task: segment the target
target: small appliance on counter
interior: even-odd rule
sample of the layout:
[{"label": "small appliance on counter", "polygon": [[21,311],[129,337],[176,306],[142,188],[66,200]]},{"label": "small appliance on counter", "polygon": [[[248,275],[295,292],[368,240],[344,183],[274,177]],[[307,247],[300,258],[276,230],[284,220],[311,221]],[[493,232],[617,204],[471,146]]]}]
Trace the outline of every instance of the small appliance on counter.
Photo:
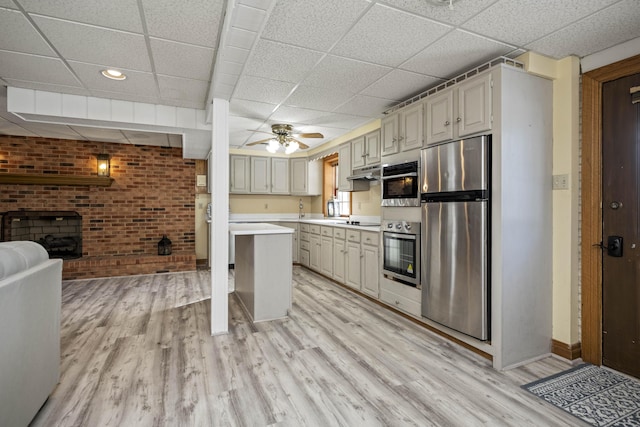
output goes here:
[{"label": "small appliance on counter", "polygon": [[340,203],[338,199],[335,198],[331,199],[327,202],[327,216],[330,217],[339,217],[340,215]]}]

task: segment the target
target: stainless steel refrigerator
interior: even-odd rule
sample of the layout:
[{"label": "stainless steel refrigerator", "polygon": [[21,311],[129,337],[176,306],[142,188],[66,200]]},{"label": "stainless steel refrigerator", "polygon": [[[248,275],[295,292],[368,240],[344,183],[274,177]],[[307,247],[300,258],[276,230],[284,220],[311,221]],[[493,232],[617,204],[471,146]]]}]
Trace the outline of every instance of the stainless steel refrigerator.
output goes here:
[{"label": "stainless steel refrigerator", "polygon": [[480,340],[490,340],[489,304],[490,208],[490,136],[481,136],[428,147],[421,151],[422,265],[422,316]]}]

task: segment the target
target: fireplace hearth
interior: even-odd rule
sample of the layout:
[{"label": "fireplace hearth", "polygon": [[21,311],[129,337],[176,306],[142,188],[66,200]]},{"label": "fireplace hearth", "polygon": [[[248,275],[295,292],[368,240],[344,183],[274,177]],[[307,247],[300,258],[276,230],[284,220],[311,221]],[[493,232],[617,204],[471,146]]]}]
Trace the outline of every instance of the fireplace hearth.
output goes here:
[{"label": "fireplace hearth", "polygon": [[10,211],[2,214],[2,241],[10,241],[25,240],[37,242],[45,248],[51,258],[73,259],[82,257],[82,217],[78,212],[70,211]]}]

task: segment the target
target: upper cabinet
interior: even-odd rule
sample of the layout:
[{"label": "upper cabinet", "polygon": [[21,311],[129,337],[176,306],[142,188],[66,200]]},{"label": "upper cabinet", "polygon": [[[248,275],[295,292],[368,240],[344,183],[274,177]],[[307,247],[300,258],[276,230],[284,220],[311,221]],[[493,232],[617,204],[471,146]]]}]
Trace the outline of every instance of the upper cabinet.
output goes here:
[{"label": "upper cabinet", "polygon": [[381,146],[380,141],[380,131],[376,130],[365,135],[357,138],[351,141],[352,151],[352,168],[354,169],[365,166],[374,165],[380,163],[380,150]]},{"label": "upper cabinet", "polygon": [[290,189],[289,162],[289,158],[271,158],[271,194],[290,194]]},{"label": "upper cabinet", "polygon": [[338,146],[338,191],[365,191],[369,189],[369,182],[364,180],[349,180],[348,177],[352,175],[352,143],[351,141]]},{"label": "upper cabinet", "polygon": [[250,189],[252,194],[266,194],[270,193],[271,179],[271,159],[267,157],[257,157],[251,156],[250,159],[251,170],[250,177]]},{"label": "upper cabinet", "polygon": [[490,72],[464,81],[426,99],[426,144],[430,144],[450,140],[485,131],[490,130],[492,126],[492,76]]},{"label": "upper cabinet", "polygon": [[292,158],[290,161],[290,191],[292,195],[322,195],[322,161],[309,161],[305,158]]},{"label": "upper cabinet", "polygon": [[423,103],[411,105],[383,119],[381,123],[381,155],[385,156],[422,147],[423,143],[423,125],[424,121],[423,110]]},{"label": "upper cabinet", "polygon": [[230,193],[243,194],[250,193],[250,166],[249,157],[244,155],[230,155]]}]

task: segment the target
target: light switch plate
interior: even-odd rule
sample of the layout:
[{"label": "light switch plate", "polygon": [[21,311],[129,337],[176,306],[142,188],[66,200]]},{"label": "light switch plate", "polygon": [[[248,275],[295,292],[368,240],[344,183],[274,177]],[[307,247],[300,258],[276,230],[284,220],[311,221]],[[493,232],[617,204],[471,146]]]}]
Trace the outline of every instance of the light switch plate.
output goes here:
[{"label": "light switch plate", "polygon": [[197,177],[196,186],[201,187],[206,187],[207,185],[207,176],[205,175],[197,175]]},{"label": "light switch plate", "polygon": [[552,189],[555,190],[564,190],[569,189],[569,175],[567,174],[563,174],[559,175],[553,175]]}]

